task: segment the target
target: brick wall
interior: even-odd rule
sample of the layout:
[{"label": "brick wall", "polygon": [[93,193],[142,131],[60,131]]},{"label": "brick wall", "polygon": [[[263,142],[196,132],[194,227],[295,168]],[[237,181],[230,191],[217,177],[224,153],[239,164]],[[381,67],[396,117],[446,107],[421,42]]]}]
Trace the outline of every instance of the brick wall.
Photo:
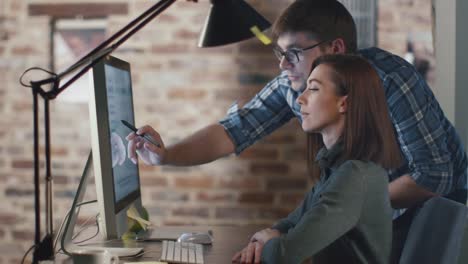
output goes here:
[{"label": "brick wall", "polygon": [[[278,72],[277,63],[269,48],[254,40],[219,48],[196,49],[197,36],[209,5],[207,0],[200,0],[198,4],[178,2],[124,45],[114,55],[130,62],[132,67],[136,124],[150,123],[158,129],[168,145],[212,122],[219,120],[233,101],[244,102]],[[270,224],[293,209],[302,197],[307,185],[304,142],[305,138],[295,120],[237,157],[228,157],[207,165],[187,168],[140,166],[143,200],[151,215],[151,220],[157,224]],[[0,263],[17,263],[33,241],[34,231],[32,149],[32,100],[30,90],[19,85],[18,78],[25,69],[32,66],[48,68],[51,62],[49,53],[50,15],[66,16],[80,10],[84,16],[92,12],[112,14],[105,18],[108,33],[113,33],[150,6],[153,1],[99,1],[107,7],[93,10],[80,9],[80,1],[39,0],[35,1],[15,0],[1,0],[0,6],[0,154]],[[54,220],[56,229],[72,200],[90,145],[87,104],[52,101],[51,106],[52,142],[52,167],[54,179]],[[404,54],[408,29],[430,33],[429,0],[381,0],[379,4],[379,46],[400,54]],[[291,0],[249,0],[251,4],[272,21]],[[94,185],[88,188],[89,198],[94,196]],[[81,222],[93,213],[84,212]],[[50,5],[59,3],[66,6]]]}]

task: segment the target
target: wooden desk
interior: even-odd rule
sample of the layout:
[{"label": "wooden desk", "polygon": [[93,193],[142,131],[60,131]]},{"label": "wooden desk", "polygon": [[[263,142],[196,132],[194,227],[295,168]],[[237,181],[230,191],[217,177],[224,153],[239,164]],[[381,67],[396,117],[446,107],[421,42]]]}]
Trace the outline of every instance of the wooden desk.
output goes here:
[{"label": "wooden desk", "polygon": [[[234,254],[245,246],[246,246],[250,238],[255,232],[260,230],[266,227],[258,226],[246,226],[242,227],[220,226],[176,226],[172,227],[158,227],[163,232],[174,232],[178,233],[191,232],[195,232],[200,231],[205,232],[212,229],[214,241],[212,245],[203,245],[204,255],[204,260],[205,264],[220,264],[231,263],[231,260]],[[137,259],[129,259],[121,260],[121,263],[128,262],[132,262],[155,261],[160,259],[162,247],[162,242],[131,242],[126,244],[126,246],[133,247],[143,247],[147,253]],[[107,247],[123,247],[123,241],[110,241],[103,244]],[[61,260],[57,259],[56,263],[72,263],[69,258],[66,260]],[[157,236],[158,229],[155,229],[152,236]],[[102,243],[97,243],[102,246]]]}]

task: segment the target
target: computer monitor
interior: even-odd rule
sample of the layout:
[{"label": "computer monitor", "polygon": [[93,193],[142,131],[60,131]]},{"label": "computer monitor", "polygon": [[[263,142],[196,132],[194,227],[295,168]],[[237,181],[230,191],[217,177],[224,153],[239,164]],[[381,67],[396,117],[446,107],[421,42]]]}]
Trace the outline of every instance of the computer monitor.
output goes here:
[{"label": "computer monitor", "polygon": [[127,142],[125,138],[131,131],[121,123],[122,119],[134,125],[134,115],[130,67],[129,63],[111,56],[107,56],[92,68],[91,78],[89,107],[93,164],[97,197],[100,214],[100,229],[107,239],[119,238],[128,230],[126,213],[132,203],[141,214],[142,208],[138,165],[133,163],[127,156]]}]

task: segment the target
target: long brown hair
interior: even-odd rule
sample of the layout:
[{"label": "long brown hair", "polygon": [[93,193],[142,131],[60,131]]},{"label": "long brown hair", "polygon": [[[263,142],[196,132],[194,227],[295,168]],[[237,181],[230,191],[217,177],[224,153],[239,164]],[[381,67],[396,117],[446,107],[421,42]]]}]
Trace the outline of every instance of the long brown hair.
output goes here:
[{"label": "long brown hair", "polygon": [[[347,95],[347,109],[344,128],[341,138],[344,144],[344,150],[341,157],[344,160],[356,160],[371,161],[387,169],[397,168],[401,165],[402,159],[401,152],[395,136],[394,128],[391,121],[384,91],[381,81],[377,73],[370,63],[360,56],[354,55],[334,54],[320,57],[315,60],[312,66],[312,70],[322,64],[332,67],[332,81],[335,85],[337,95],[342,96]],[[319,172],[317,166],[313,160],[318,150],[323,144],[320,134],[310,133],[308,136],[308,159],[313,179],[318,179]]]}]

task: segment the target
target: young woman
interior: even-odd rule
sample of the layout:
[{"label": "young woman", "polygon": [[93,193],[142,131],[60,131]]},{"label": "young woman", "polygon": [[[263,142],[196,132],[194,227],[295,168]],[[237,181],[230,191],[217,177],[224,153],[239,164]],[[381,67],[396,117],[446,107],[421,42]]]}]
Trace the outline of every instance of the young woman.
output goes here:
[{"label": "young woman", "polygon": [[311,259],[314,263],[388,263],[391,250],[392,228],[392,210],[389,202],[387,169],[398,168],[401,162],[401,156],[389,114],[383,88],[375,70],[365,59],[354,55],[326,55],[315,60],[312,66],[312,71],[308,79],[306,88],[297,100],[301,107],[302,128],[309,134],[309,150],[314,152],[315,162],[310,168],[319,171],[320,177],[298,208],[271,228],[262,230],[253,235],[248,245],[233,257],[233,262],[250,263],[302,263]]}]

